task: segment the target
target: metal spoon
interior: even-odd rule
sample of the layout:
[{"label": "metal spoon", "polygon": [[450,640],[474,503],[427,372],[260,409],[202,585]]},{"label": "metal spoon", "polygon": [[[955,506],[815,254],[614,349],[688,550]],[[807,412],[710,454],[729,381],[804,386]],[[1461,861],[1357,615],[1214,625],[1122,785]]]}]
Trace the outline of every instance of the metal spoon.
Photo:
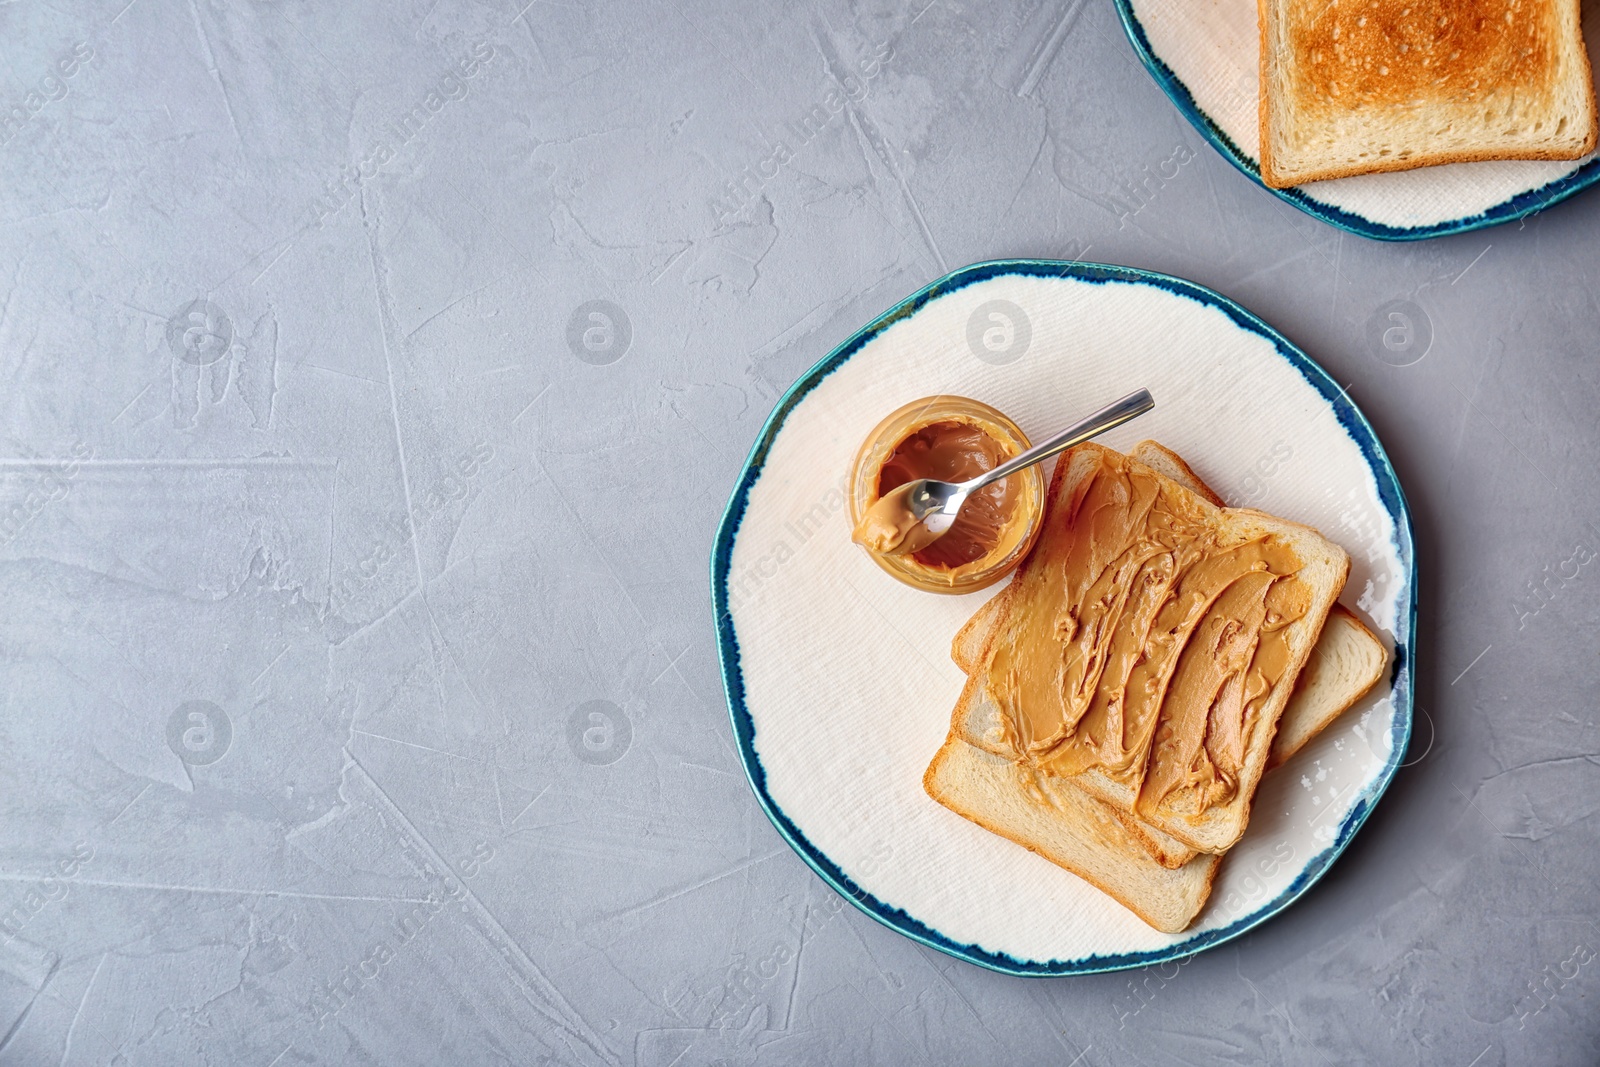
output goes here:
[{"label": "metal spoon", "polygon": [[858,531],[857,540],[881,554],[900,555],[921,551],[949,530],[967,497],[978,490],[1124,423],[1154,408],[1154,400],[1148,391],[1141,388],[979,476],[959,484],[930,479],[915,479],[891,490],[870,507],[868,514],[875,535],[870,542]]}]

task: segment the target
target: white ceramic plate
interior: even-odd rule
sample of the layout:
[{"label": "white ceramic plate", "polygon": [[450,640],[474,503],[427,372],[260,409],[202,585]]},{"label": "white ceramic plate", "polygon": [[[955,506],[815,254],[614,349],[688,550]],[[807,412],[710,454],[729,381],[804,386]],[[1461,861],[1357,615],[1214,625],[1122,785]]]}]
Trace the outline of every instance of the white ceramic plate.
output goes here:
[{"label": "white ceramic plate", "polygon": [[[778,404],[750,455],[717,535],[711,567],[719,649],[734,730],[752,787],[778,830],[822,877],[874,918],[914,938],[969,961],[1011,973],[1052,975],[1136,966],[1181,956],[1237,935],[1288,905],[1325,871],[1360,826],[1399,765],[1410,731],[1415,582],[1410,524],[1398,481],[1369,425],[1324,371],[1258,319],[1221,296],[1181,280],[1120,267],[1010,260],[969,267],[935,283],[869,325],[804,376]],[[950,391],[994,404],[1036,439],[1142,385],[1158,400],[1156,410],[1100,439],[1123,450],[1147,436],[1176,449],[1223,498],[1314,525],[1349,551],[1353,565],[1343,599],[1393,650],[1391,677],[1261,785],[1246,835],[1224,860],[1210,903],[1188,932],[1165,935],[1070,873],[948,811],[923,793],[921,775],[944,739],[964,678],[949,658],[950,639],[993,589],[957,598],[920,592],[893,581],[851,543],[843,480],[856,449],[883,414],[921,396]]]},{"label": "white ceramic plate", "polygon": [[[1482,228],[1536,213],[1600,180],[1600,162],[1594,154],[1576,161],[1507,161],[1464,163],[1310,183],[1291,190],[1270,190],[1310,214],[1354,233],[1382,239],[1415,239]],[[1231,162],[1259,183],[1259,36],[1256,0],[1115,0],[1128,36],[1147,68],[1189,121]],[[1600,0],[1584,0],[1583,20],[1593,69],[1600,74]]]}]

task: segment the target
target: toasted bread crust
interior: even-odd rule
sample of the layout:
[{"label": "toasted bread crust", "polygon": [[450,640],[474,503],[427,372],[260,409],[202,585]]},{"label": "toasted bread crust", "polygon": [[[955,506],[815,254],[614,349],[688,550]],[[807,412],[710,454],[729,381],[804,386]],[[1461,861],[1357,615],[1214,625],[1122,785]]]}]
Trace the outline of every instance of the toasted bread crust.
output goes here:
[{"label": "toasted bread crust", "polygon": [[[1556,151],[1528,150],[1509,153],[1503,150],[1460,151],[1413,155],[1404,160],[1379,161],[1367,164],[1326,167],[1296,174],[1278,171],[1265,146],[1262,151],[1261,172],[1263,183],[1274,189],[1294,188],[1309,183],[1375,173],[1390,173],[1455,163],[1504,161],[1509,160],[1532,161],[1555,161],[1580,159],[1596,148],[1596,129],[1592,127],[1582,148],[1570,151]],[[1267,144],[1263,127],[1263,147]]]}]

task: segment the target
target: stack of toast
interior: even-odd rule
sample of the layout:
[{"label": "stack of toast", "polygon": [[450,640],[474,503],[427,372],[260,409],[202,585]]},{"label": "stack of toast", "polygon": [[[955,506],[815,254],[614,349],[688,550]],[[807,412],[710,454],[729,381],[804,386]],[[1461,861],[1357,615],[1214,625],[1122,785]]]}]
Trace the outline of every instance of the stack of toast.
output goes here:
[{"label": "stack of toast", "polygon": [[1260,80],[1261,174],[1268,187],[1284,188],[1312,181],[1464,161],[1580,158],[1595,149],[1597,128],[1595,93],[1580,23],[1580,0],[1258,0],[1261,37]]},{"label": "stack of toast", "polygon": [[[969,677],[952,717],[951,733],[925,773],[924,788],[935,801],[1086,879],[1159,930],[1178,933],[1192,922],[1206,902],[1223,855],[1244,833],[1256,784],[1267,770],[1284,762],[1364,694],[1381,677],[1388,657],[1384,646],[1353,614],[1335,603],[1348,571],[1348,557],[1314,530],[1248,509],[1228,509],[1173,452],[1147,440],[1125,457],[1095,444],[1080,445],[1057,461],[1039,545],[1006,589],[986,603],[955,637],[951,656]],[[1270,685],[1258,669],[1237,669],[1239,695],[1252,679],[1246,727],[1231,737],[1238,759],[1224,757],[1229,705],[1237,719],[1241,698],[1228,705],[1225,679],[1187,709],[1179,698],[1162,700],[1156,720],[1141,726],[1123,698],[1144,662],[1082,664],[1084,644],[1061,620],[1069,616],[1092,626],[1093,605],[1062,603],[1061,561],[1077,539],[1079,553],[1096,516],[1081,513],[1085,486],[1100,473],[1133,470],[1229,546],[1271,542],[1293,551],[1304,603],[1274,621],[1283,651]],[[1060,640],[1044,644],[1063,666],[1058,676],[1086,692],[1110,693],[1119,741],[1132,738],[1122,759],[1063,759],[1074,724],[1043,740],[1029,737],[1005,708],[1006,671],[1016,672],[1020,649],[1047,634]],[[1152,585],[1151,565],[1118,558],[1097,561],[1102,573],[1122,578],[1091,590],[1100,604]],[[1179,718],[1205,717],[1201,750],[1182,746]],[[1225,784],[1209,804],[1194,801],[1201,777]],[[1207,652],[1167,668],[1166,680],[1211,655]],[[1202,632],[1209,605],[1188,611]],[[1215,660],[1224,664],[1229,654],[1218,636]],[[1156,657],[1159,644],[1148,644],[1142,658]],[[1180,602],[1185,590],[1174,584],[1173,599]]]}]

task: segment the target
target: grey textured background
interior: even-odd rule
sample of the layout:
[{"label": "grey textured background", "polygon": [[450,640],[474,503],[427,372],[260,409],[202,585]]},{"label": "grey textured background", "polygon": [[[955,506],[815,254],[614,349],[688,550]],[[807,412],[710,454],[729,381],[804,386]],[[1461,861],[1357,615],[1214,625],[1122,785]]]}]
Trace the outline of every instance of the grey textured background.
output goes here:
[{"label": "grey textured background", "polygon": [[[1056,1063],[1592,1064],[1600,1059],[1599,805],[1596,274],[1600,194],[1485,232],[1397,247],[1339,234],[1260,191],[1205,147],[1136,62],[1107,0],[739,7],[680,1],[310,3],[303,0],[13,0],[0,6],[0,138],[0,1062],[22,1064]],[[1307,898],[1250,936],[1177,967],[1048,982],[1000,977],[917,946],[844,906],[790,853],[758,809],[735,759],[716,669],[706,574],[712,533],[747,449],[783,387],[869,318],[947,269],[995,256],[1079,257],[1180,273],[1232,296],[1289,334],[1350,388],[1394,457],[1415,513],[1423,580],[1417,737],[1407,766],[1347,855]]]}]

